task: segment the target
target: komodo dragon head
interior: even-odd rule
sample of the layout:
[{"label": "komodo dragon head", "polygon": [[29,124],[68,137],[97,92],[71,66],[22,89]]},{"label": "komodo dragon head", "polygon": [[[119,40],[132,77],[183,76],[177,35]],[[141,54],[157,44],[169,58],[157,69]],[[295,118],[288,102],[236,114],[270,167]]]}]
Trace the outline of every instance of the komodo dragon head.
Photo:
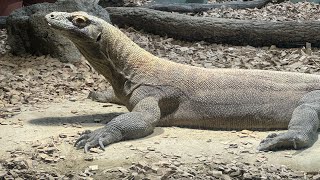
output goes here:
[{"label": "komodo dragon head", "polygon": [[47,14],[45,17],[49,25],[50,26],[54,29],[58,31],[65,36],[69,38],[74,42],[79,42],[91,44],[99,42],[101,38],[102,26],[102,20],[99,19],[92,16],[89,16],[87,13],[83,12],[75,12],[71,13],[63,12],[52,12],[54,13]]},{"label": "komodo dragon head", "polygon": [[[114,90],[122,94],[118,96],[125,96],[124,94],[130,94],[131,90],[124,92],[124,85],[128,80],[133,81],[132,79],[140,67],[144,67],[144,64],[149,64],[149,60],[155,58],[153,55],[141,48],[125,35],[117,28],[113,26],[109,23],[99,18],[89,15],[84,12],[52,12],[45,16],[46,20],[53,30],[67,38],[73,42],[80,52],[93,67],[98,72],[104,76],[111,84]],[[131,85],[125,84],[129,86],[126,90],[131,88]]]}]

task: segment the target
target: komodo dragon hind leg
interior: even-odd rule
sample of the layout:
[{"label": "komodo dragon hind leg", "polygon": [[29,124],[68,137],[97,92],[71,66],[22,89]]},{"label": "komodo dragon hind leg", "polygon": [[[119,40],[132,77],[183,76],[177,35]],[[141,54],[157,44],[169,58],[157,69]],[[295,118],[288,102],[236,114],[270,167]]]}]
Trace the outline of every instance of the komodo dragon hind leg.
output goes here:
[{"label": "komodo dragon hind leg", "polygon": [[317,139],[318,139],[318,135],[317,131],[319,127],[320,102],[320,90],[316,90],[311,92],[307,94],[300,100],[299,105],[294,111],[290,122],[288,127],[288,131],[284,133],[278,134],[273,133],[267,136],[266,139],[262,140],[260,144],[257,149],[263,151],[285,149],[299,149],[308,147],[312,146]]},{"label": "komodo dragon hind leg", "polygon": [[112,103],[119,104],[123,105],[123,104],[116,96],[111,86],[109,87],[108,87],[106,91],[91,91],[88,96],[88,98],[93,100],[94,101],[105,103]]},{"label": "komodo dragon hind leg", "polygon": [[122,140],[129,139],[135,139],[143,137],[148,135],[152,133],[156,124],[160,118],[160,108],[158,104],[158,100],[153,97],[147,97],[140,101],[134,108],[131,112],[120,115],[113,119],[104,127],[96,130],[92,132],[91,131],[87,131],[76,141],[75,146],[78,148],[84,148],[85,152],[88,152],[90,148],[99,146],[103,149],[108,145]]}]

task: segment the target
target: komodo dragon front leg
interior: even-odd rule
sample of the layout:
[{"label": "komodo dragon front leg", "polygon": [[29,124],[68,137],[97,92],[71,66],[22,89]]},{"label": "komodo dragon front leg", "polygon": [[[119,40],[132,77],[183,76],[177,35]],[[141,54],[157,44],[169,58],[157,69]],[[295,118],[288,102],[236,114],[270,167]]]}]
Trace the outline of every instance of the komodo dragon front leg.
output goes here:
[{"label": "komodo dragon front leg", "polygon": [[268,150],[291,149],[291,148],[298,149],[309,147],[313,145],[316,140],[317,142],[318,136],[317,131],[319,127],[320,102],[320,90],[312,91],[312,92],[308,93],[300,100],[299,105],[294,111],[290,122],[288,126],[288,131],[284,133],[278,134],[273,133],[268,135],[266,139],[262,140],[259,146],[258,145],[258,150],[266,151]]},{"label": "komodo dragon front leg", "polygon": [[75,145],[78,149],[84,147],[86,153],[90,148],[94,147],[99,146],[103,149],[107,145],[123,140],[128,139],[134,139],[143,137],[148,135],[152,133],[156,125],[160,118],[160,109],[158,104],[158,100],[154,97],[146,97],[137,103],[131,112],[121,115],[113,119],[104,127],[96,130],[92,132],[88,131],[84,134],[76,141]]}]

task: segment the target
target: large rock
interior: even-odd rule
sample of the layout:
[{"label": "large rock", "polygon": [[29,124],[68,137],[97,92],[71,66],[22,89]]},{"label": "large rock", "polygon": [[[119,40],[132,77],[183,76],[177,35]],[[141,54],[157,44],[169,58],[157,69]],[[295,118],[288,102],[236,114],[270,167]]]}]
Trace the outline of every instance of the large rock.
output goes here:
[{"label": "large rock", "polygon": [[16,55],[21,55],[25,54],[42,55],[50,54],[51,56],[59,59],[63,62],[68,62],[80,59],[80,53],[76,48],[69,40],[58,34],[57,34],[49,28],[44,18],[45,15],[53,11],[62,11],[66,12],[85,11],[89,14],[99,17],[109,22],[110,20],[108,12],[97,4],[98,0],[59,0],[55,3],[45,3],[24,7],[13,12],[7,19],[8,41],[12,49],[12,53]]}]

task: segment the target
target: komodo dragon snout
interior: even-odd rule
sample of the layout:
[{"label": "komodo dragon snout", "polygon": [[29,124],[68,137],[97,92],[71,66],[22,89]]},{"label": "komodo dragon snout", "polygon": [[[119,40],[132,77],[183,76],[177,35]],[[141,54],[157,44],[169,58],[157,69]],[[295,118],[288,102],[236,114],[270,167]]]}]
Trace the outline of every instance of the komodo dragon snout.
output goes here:
[{"label": "komodo dragon snout", "polygon": [[48,22],[49,27],[50,26],[54,28],[52,29],[58,29],[60,33],[70,38],[74,38],[75,40],[83,42],[94,43],[99,42],[101,38],[102,28],[102,23],[98,21],[92,21],[86,12],[75,12],[71,14],[66,12],[54,12],[56,13],[51,13],[46,15],[45,17],[47,20],[50,19],[50,22]]},{"label": "komodo dragon snout", "polygon": [[152,133],[156,125],[169,126],[184,126],[197,128],[238,130],[245,129],[289,129],[283,133],[270,135],[260,143],[258,150],[297,149],[309,147],[317,140],[318,136],[320,105],[320,76],[309,74],[256,70],[230,69],[208,69],[195,67],[172,62],[155,56],[141,48],[117,28],[99,18],[80,12],[69,13],[63,12],[54,12],[46,15],[46,19],[53,29],[71,40],[90,64],[110,82],[112,90],[107,91],[106,95],[96,96],[103,100],[123,103],[130,112],[120,115],[108,122],[105,127],[89,133],[84,133],[76,142],[77,147],[84,148],[86,152],[93,147],[99,146],[103,149],[108,145],[123,140],[140,138]]}]

